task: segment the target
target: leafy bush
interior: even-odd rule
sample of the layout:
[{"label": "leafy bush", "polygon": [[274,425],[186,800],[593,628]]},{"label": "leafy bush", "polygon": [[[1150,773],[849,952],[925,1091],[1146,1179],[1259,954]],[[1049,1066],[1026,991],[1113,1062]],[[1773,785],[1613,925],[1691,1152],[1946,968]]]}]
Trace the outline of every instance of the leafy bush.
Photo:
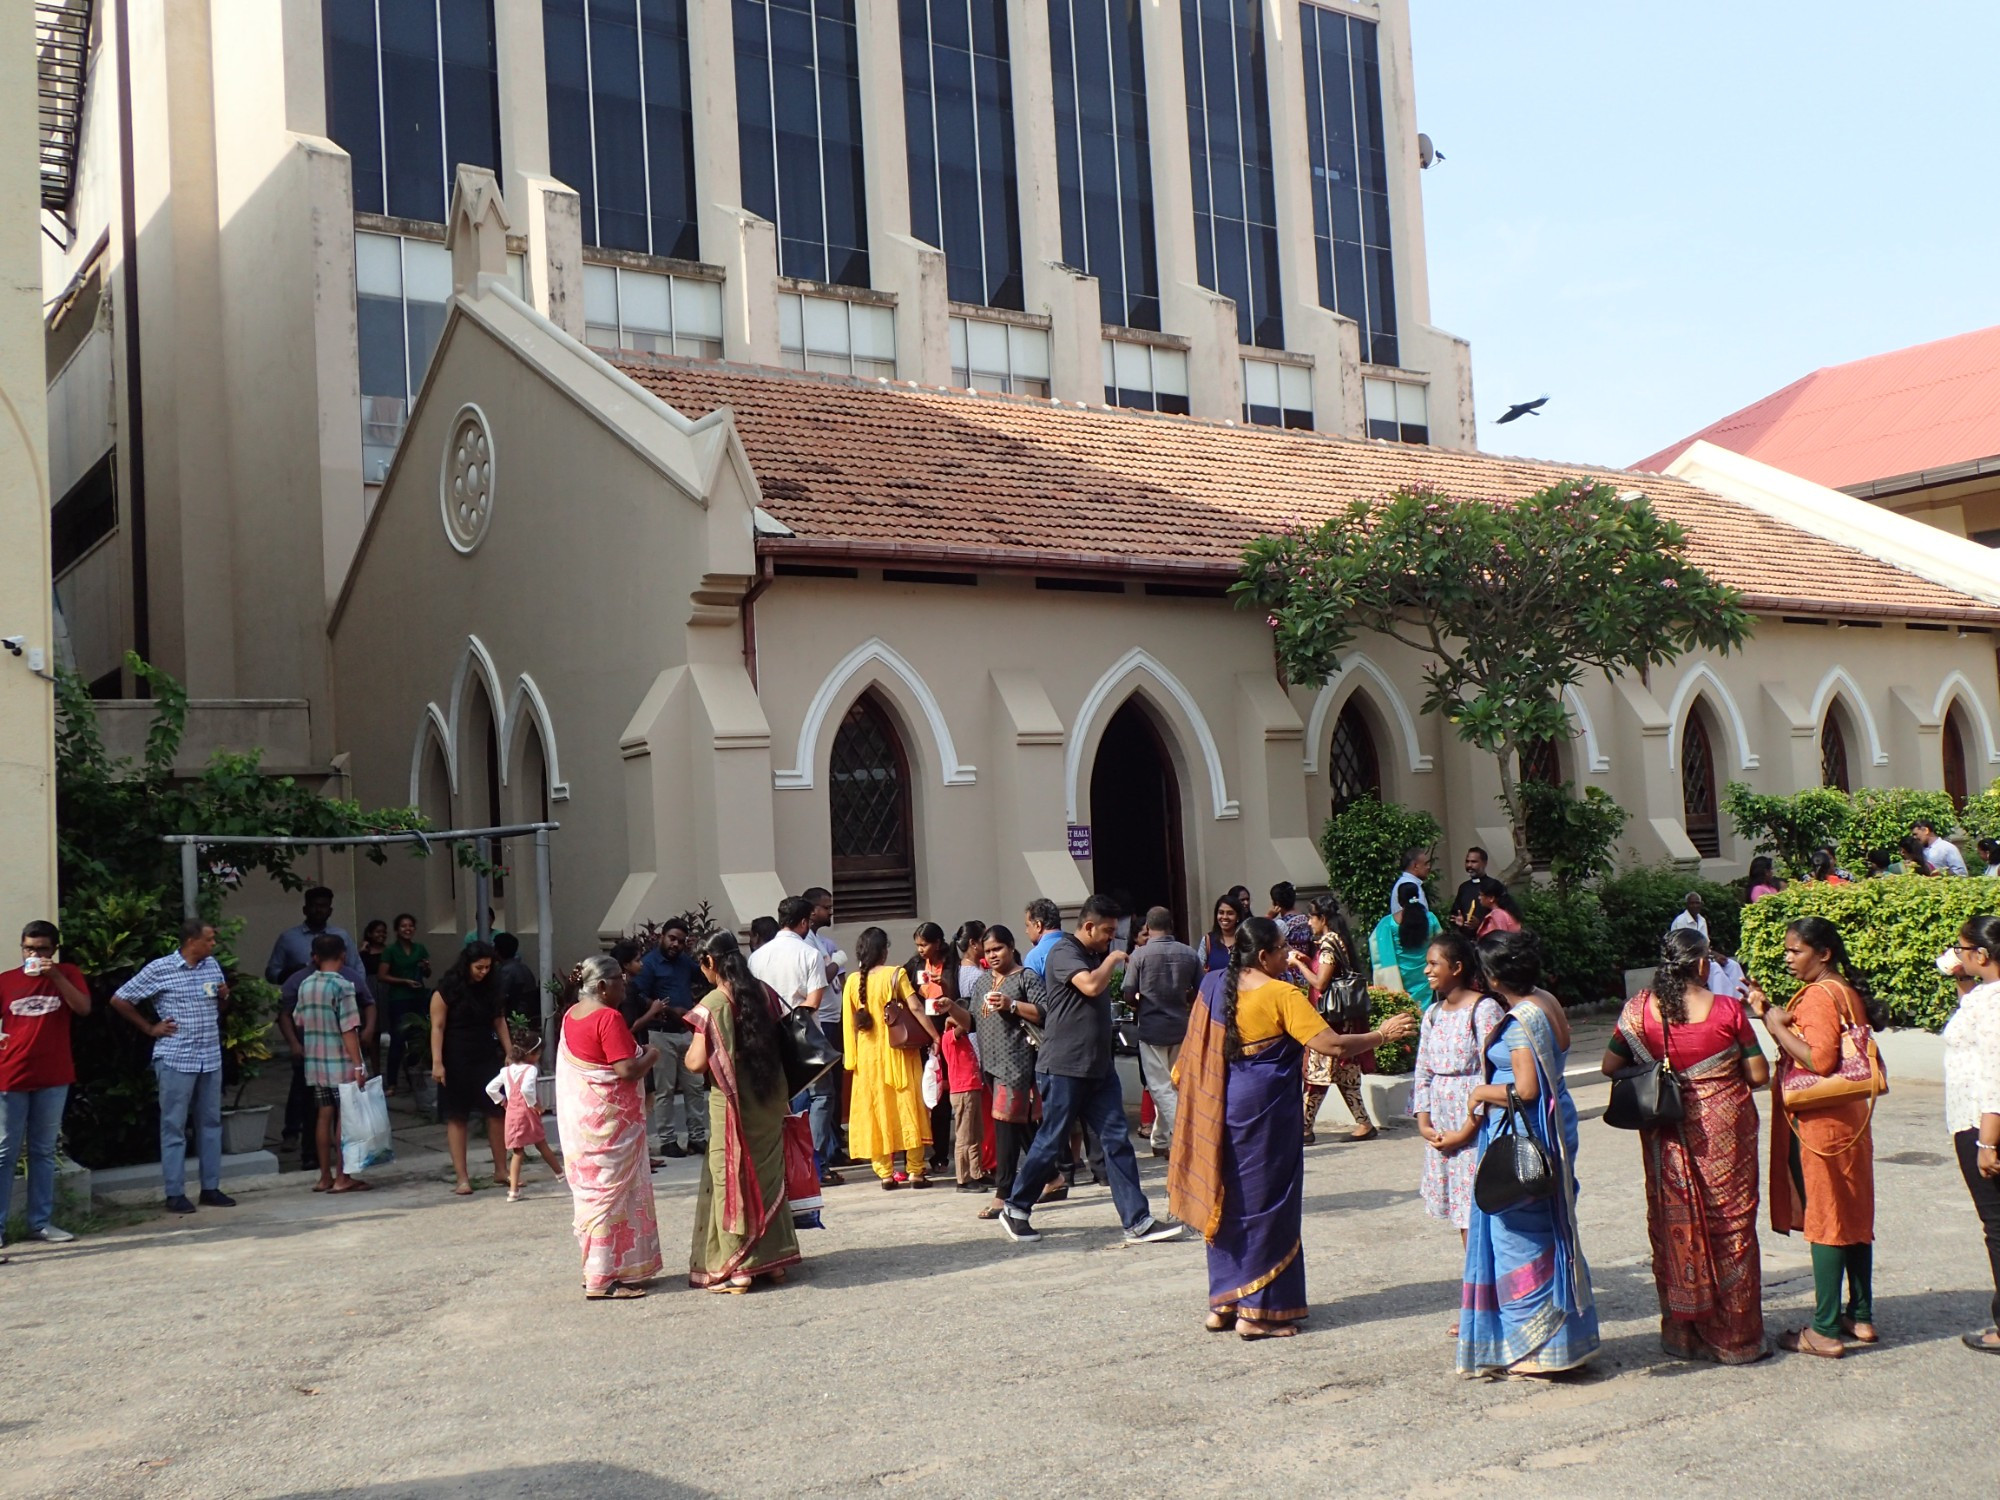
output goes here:
[{"label": "leafy bush", "polygon": [[[1371,1015],[1371,1029],[1379,1028],[1390,1015],[1401,1013],[1418,1014],[1420,1009],[1415,1000],[1405,992],[1372,986],[1369,990]],[[1414,1057],[1418,1038],[1414,1034],[1405,1041],[1385,1044],[1377,1048],[1374,1056],[1373,1071],[1382,1074],[1396,1075],[1412,1073],[1414,1066]]]},{"label": "leafy bush", "polygon": [[1400,871],[1400,858],[1407,847],[1435,848],[1443,833],[1440,825],[1430,813],[1368,798],[1355,800],[1327,821],[1321,833],[1320,851],[1328,873],[1330,888],[1341,897],[1358,929],[1370,927],[1388,910],[1390,890]]},{"label": "leafy bush", "polygon": [[1958,1004],[1953,985],[1934,968],[1937,956],[1952,945],[1966,917],[2000,911],[2000,879],[1891,876],[1847,884],[1798,884],[1763,899],[1744,911],[1740,960],[1774,1000],[1787,1000],[1799,988],[1783,964],[1783,932],[1790,922],[1807,915],[1824,917],[1840,931],[1854,963],[1889,1010],[1894,1024],[1939,1030]]},{"label": "leafy bush", "polygon": [[1522,782],[1517,791],[1524,807],[1526,840],[1538,860],[1545,860],[1556,887],[1572,892],[1585,883],[1608,876],[1613,868],[1612,849],[1630,817],[1627,811],[1599,787],[1589,786],[1579,796],[1572,782],[1554,786],[1539,782]]},{"label": "leafy bush", "polygon": [[1902,838],[1910,833],[1911,824],[1920,818],[1931,822],[1941,833],[1955,828],[1959,818],[1948,793],[1901,788],[1864,788],[1852,796],[1852,815],[1837,850],[1840,865],[1859,877],[1866,870],[1866,855],[1870,850],[1885,849],[1893,854]]},{"label": "leafy bush", "polygon": [[1811,788],[1789,796],[1758,794],[1744,783],[1730,782],[1721,801],[1739,837],[1755,839],[1754,852],[1773,854],[1785,877],[1796,879],[1808,874],[1812,852],[1824,846],[1838,846],[1853,817],[1854,805],[1848,794],[1831,787]]},{"label": "leafy bush", "polygon": [[2000,837],[2000,780],[1996,780],[1983,791],[1970,797],[1958,816],[1959,825],[1965,837],[1969,863],[1971,856],[1970,846],[1983,837]]},{"label": "leafy bush", "polygon": [[1709,881],[1667,864],[1631,868],[1600,884],[1596,892],[1606,920],[1611,959],[1621,971],[1655,966],[1658,960],[1661,941],[1690,891],[1700,893],[1712,940],[1721,951],[1735,953],[1740,939],[1739,926],[1745,892],[1739,885]]},{"label": "leafy bush", "polygon": [[1563,892],[1551,886],[1531,886],[1515,890],[1523,925],[1538,937],[1543,951],[1546,986],[1567,1005],[1586,1004],[1622,993],[1622,975],[1613,963],[1610,933],[1602,907],[1594,890]]}]

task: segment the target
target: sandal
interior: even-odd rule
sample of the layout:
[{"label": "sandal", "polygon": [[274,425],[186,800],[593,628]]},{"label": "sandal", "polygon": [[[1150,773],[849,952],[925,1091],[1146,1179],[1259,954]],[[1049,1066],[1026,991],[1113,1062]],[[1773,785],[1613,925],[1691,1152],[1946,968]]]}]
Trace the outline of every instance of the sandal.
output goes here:
[{"label": "sandal", "polygon": [[1238,1318],[1236,1312],[1211,1311],[1204,1320],[1204,1328],[1210,1332],[1226,1332],[1234,1330],[1237,1326]]},{"label": "sandal", "polygon": [[1974,1351],[2000,1355],[2000,1328],[1990,1327],[1977,1333],[1969,1333],[1961,1335],[1961,1343]]},{"label": "sandal", "polygon": [[907,1185],[893,1176],[880,1179],[880,1184],[883,1190],[895,1190]]},{"label": "sandal", "polygon": [[363,1180],[356,1178],[349,1178],[346,1186],[342,1187],[337,1185],[330,1187],[325,1191],[337,1194],[342,1193],[367,1191],[371,1190],[371,1185]]},{"label": "sandal", "polygon": [[1364,1126],[1358,1126],[1349,1134],[1348,1139],[1352,1142],[1360,1142],[1373,1139],[1380,1135],[1380,1129],[1372,1124]]},{"label": "sandal", "polygon": [[919,1175],[910,1179],[907,1186],[914,1190],[929,1188],[932,1184],[928,1176]]},{"label": "sandal", "polygon": [[1265,1323],[1239,1315],[1237,1322],[1237,1335],[1246,1341],[1254,1341],[1273,1338],[1285,1338],[1295,1336],[1298,1331],[1294,1323]]},{"label": "sandal", "polygon": [[1002,1205],[996,1202],[982,1209],[976,1217],[981,1220],[993,1220],[998,1218],[1003,1210]]},{"label": "sandal", "polygon": [[453,1192],[453,1196],[471,1196],[474,1190],[469,1184],[462,1184],[454,1187]]},{"label": "sandal", "polygon": [[1304,1146],[1311,1146],[1316,1145],[1316,1136],[1313,1131],[1308,1130],[1304,1133],[1303,1142]]},{"label": "sandal", "polygon": [[1845,1334],[1861,1344],[1872,1345],[1879,1342],[1879,1334],[1872,1322],[1855,1320],[1851,1317],[1844,1316],[1839,1319],[1839,1326]]},{"label": "sandal", "polygon": [[1826,1359],[1838,1359],[1844,1357],[1846,1349],[1839,1341],[1826,1338],[1809,1328],[1780,1333],[1777,1347],[1787,1352],[1807,1354]]},{"label": "sandal", "polygon": [[648,1295],[644,1289],[621,1283],[614,1283],[609,1289],[596,1292],[585,1292],[586,1300],[636,1300]]}]

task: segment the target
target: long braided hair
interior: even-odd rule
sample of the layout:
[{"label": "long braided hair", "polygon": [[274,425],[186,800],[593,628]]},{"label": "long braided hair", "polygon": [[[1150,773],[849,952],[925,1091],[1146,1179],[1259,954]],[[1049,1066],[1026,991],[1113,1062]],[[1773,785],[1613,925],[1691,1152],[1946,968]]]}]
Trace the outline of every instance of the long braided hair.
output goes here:
[{"label": "long braided hair", "polygon": [[1889,1020],[1887,1007],[1874,996],[1865,975],[1852,963],[1840,931],[1828,920],[1813,915],[1793,921],[1786,932],[1810,948],[1827,953],[1830,966],[1860,997],[1870,1025],[1877,1029],[1886,1027]]},{"label": "long braided hair", "polygon": [[1267,917],[1245,917],[1237,926],[1223,983],[1224,1056],[1230,1062],[1243,1058],[1243,1045],[1237,1021],[1237,1009],[1241,974],[1247,969],[1255,968],[1261,956],[1284,947],[1284,936],[1276,923]]},{"label": "long braided hair", "polygon": [[1709,942],[1699,931],[1691,928],[1672,929],[1664,936],[1652,984],[1652,991],[1665,1023],[1687,1025],[1686,993],[1689,986],[1699,981],[1703,962],[1709,955]]},{"label": "long braided hair", "polygon": [[735,1064],[746,1097],[761,1099],[783,1094],[785,1081],[783,1043],[778,1020],[761,981],[753,975],[734,932],[720,928],[700,945],[699,954],[710,959],[722,989],[726,992],[734,1024]]}]

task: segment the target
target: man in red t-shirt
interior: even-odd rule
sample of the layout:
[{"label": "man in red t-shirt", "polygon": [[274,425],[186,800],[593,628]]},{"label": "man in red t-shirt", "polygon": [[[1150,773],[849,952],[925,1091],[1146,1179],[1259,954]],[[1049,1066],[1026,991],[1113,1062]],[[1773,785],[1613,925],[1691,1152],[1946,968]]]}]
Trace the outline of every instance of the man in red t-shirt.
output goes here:
[{"label": "man in red t-shirt", "polygon": [[54,1204],[56,1142],[69,1089],[75,1078],[71,1044],[71,1014],[88,1015],[92,1002],[84,976],[74,965],[56,961],[61,936],[52,922],[28,922],[21,935],[22,965],[0,975],[0,1106],[0,1182],[10,1194],[18,1159],[25,1144],[28,1160],[28,1238],[55,1243],[70,1241],[74,1236],[50,1222]]}]

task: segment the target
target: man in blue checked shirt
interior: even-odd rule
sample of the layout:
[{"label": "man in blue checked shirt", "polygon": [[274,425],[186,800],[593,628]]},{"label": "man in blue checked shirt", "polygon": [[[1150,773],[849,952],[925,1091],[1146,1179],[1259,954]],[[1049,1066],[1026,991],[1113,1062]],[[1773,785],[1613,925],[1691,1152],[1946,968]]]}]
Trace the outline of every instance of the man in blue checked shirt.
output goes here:
[{"label": "man in blue checked shirt", "polygon": [[[152,1062],[158,1081],[162,1178],[168,1211],[193,1214],[195,1206],[185,1195],[185,1131],[191,1108],[197,1127],[201,1202],[203,1206],[234,1207],[235,1201],[220,1191],[221,1143],[221,1053],[219,1017],[230,992],[221,968],[212,956],[217,943],[214,927],[196,918],[181,923],[179,951],[150,962],[112,996],[113,1009],[154,1041]],[[152,1000],[160,1020],[150,1023],[136,1008],[135,1002]]]}]

